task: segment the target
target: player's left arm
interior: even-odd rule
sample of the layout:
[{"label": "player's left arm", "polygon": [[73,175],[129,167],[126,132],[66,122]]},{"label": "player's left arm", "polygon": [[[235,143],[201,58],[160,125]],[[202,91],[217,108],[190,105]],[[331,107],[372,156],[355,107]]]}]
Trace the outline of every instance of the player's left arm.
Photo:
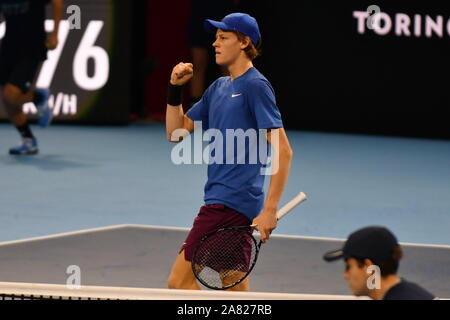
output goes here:
[{"label": "player's left arm", "polygon": [[52,0],[53,16],[54,24],[54,28],[52,32],[48,35],[47,42],[47,48],[51,50],[55,49],[57,47],[58,43],[58,34],[60,21],[62,20],[63,14],[64,5],[63,0]]},{"label": "player's left arm", "polygon": [[270,180],[269,188],[262,212],[253,220],[253,224],[257,224],[256,230],[260,231],[262,243],[268,240],[272,231],[276,228],[277,224],[276,212],[284,189],[287,182],[293,154],[289,141],[284,128],[278,128],[268,131],[267,138],[272,147],[272,174]]}]

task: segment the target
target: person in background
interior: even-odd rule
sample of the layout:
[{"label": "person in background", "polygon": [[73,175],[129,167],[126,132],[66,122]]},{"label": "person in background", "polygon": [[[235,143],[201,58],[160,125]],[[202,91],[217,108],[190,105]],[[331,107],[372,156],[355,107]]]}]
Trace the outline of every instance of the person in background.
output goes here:
[{"label": "person in background", "polygon": [[[345,263],[345,271],[343,276],[348,283],[355,296],[368,296],[375,300],[432,300],[437,298],[434,295],[416,284],[399,277],[397,274],[399,263],[402,257],[402,249],[393,233],[384,227],[378,226],[369,226],[358,230],[350,234],[342,249],[327,252],[323,257],[328,262],[340,259],[344,259]],[[372,274],[375,266],[379,268],[379,286],[372,284],[369,278]]]},{"label": "person in background", "polygon": [[63,0],[52,0],[54,25],[53,31],[47,35],[45,31],[46,6],[51,1],[47,0],[0,0],[0,10],[6,22],[6,32],[1,44],[0,53],[0,95],[11,123],[16,127],[22,139],[21,144],[10,149],[9,153],[13,155],[30,155],[38,153],[38,142],[32,132],[22,108],[23,104],[33,102],[37,108],[39,117],[38,123],[42,127],[47,127],[52,119],[52,113],[48,104],[49,92],[47,88],[31,89],[37,73],[43,61],[47,59],[47,50],[54,50],[58,44],[58,37],[59,23],[63,15]]}]

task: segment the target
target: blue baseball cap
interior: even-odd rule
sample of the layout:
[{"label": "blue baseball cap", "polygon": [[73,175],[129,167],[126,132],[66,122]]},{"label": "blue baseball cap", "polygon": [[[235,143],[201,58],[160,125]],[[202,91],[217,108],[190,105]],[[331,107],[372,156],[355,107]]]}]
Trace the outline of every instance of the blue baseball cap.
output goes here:
[{"label": "blue baseball cap", "polygon": [[241,33],[249,37],[255,46],[257,44],[261,37],[258,25],[256,19],[249,15],[244,13],[233,13],[226,16],[220,21],[216,21],[208,19],[205,20],[204,25],[205,29],[210,33],[215,33],[219,29],[226,31],[236,31]]}]

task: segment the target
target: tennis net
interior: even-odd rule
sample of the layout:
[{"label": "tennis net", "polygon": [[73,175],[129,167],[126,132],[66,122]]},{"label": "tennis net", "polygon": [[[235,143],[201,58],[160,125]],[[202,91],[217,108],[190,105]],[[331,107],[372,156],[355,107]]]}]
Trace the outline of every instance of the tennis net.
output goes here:
[{"label": "tennis net", "polygon": [[77,289],[72,289],[65,285],[30,283],[6,282],[0,282],[0,300],[104,300],[345,300],[362,299],[351,296],[341,295],[296,294],[290,293],[248,292],[215,291],[207,290],[184,290],[162,289],[115,287],[97,286],[82,286]]}]

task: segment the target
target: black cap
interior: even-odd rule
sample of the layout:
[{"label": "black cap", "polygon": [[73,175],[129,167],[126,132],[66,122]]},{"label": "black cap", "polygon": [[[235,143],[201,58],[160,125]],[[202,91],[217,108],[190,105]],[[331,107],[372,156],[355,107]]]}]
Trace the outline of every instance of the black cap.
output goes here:
[{"label": "black cap", "polygon": [[342,249],[340,249],[328,252],[322,257],[327,261],[332,261],[343,258],[355,257],[358,258],[367,258],[376,261],[385,261],[390,259],[394,249],[399,243],[393,233],[384,227],[378,226],[370,226],[358,230],[350,234]]}]

